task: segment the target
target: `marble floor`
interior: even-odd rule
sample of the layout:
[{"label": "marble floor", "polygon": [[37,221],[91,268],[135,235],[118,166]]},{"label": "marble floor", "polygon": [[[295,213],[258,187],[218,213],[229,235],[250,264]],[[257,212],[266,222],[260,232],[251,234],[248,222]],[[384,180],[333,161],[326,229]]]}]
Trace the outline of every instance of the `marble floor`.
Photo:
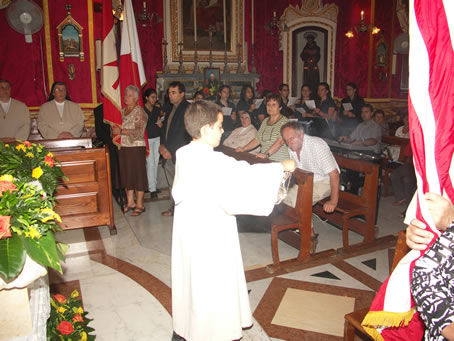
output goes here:
[{"label": "marble floor", "polygon": [[[123,214],[114,201],[115,222],[118,233],[111,236],[107,227],[101,227],[59,232],[56,238],[70,245],[62,275],[51,271],[49,278],[54,290],[71,291],[76,288],[81,290],[84,307],[94,321],[90,324],[95,330],[98,340],[146,340],[167,341],[172,337],[170,262],[172,229],[172,217],[161,217],[160,212],[169,208],[168,191],[162,190],[158,200],[146,200],[146,210],[141,216],[135,217]],[[272,262],[269,232],[240,232],[240,240],[251,305],[255,320],[254,327],[243,332],[243,340],[342,340],[345,314],[359,308],[368,306],[379,286],[388,277],[395,239],[396,234],[405,227],[398,213],[403,209],[392,205],[393,197],[380,199],[378,219],[378,238],[376,242],[351,254],[322,258],[291,270],[270,274],[264,267]],[[342,245],[342,236],[340,230],[314,217],[314,227],[320,235],[317,254],[329,249],[339,249]],[[297,250],[279,240],[280,259],[291,258],[297,256]],[[350,231],[350,244],[362,242],[362,237]]]}]

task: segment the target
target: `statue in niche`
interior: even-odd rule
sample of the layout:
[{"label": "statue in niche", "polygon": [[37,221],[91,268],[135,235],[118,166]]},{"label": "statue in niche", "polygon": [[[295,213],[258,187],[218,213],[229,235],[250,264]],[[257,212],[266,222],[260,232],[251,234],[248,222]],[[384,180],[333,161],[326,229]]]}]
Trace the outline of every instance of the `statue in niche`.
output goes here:
[{"label": "statue in niche", "polygon": [[313,93],[316,93],[316,89],[320,81],[320,76],[318,64],[321,56],[320,53],[320,48],[315,41],[317,33],[311,31],[305,33],[304,36],[307,42],[300,56],[304,64],[303,69],[303,83],[306,83],[310,85]]}]

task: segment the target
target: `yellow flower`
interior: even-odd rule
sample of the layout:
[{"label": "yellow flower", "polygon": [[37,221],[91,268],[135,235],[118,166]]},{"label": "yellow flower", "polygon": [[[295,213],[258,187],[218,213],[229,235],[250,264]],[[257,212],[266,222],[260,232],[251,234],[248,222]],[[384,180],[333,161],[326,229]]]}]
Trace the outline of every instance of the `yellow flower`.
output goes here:
[{"label": "yellow flower", "polygon": [[35,227],[31,226],[29,227],[29,232],[25,232],[25,236],[34,239],[39,239],[41,238],[41,234],[39,232]]},{"label": "yellow flower", "polygon": [[71,294],[71,298],[74,298],[79,297],[79,292],[76,290],[74,290]]},{"label": "yellow flower", "polygon": [[76,312],[79,314],[83,314],[84,312],[83,308],[81,307],[79,307]]},{"label": "yellow flower", "polygon": [[9,144],[5,144],[5,147],[9,147]]},{"label": "yellow flower", "polygon": [[46,156],[52,157],[53,159],[54,155],[50,152],[48,152]]},{"label": "yellow flower", "polygon": [[87,333],[84,331],[80,334],[81,338],[80,336],[80,341],[87,341]]},{"label": "yellow flower", "polygon": [[41,167],[37,167],[33,169],[32,173],[32,177],[37,178],[35,179],[39,179],[43,173],[43,169],[42,171]]},{"label": "yellow flower", "polygon": [[21,150],[24,152],[26,152],[26,149],[24,144],[20,144],[16,146],[16,148],[18,151]]},{"label": "yellow flower", "polygon": [[61,306],[57,308],[57,312],[62,314],[67,310],[63,307]]},{"label": "yellow flower", "polygon": [[33,153],[29,152],[25,154],[25,156],[30,158],[34,158],[34,157]]},{"label": "yellow flower", "polygon": [[0,181],[5,181],[12,182],[14,179],[12,175],[6,174],[1,176],[0,177]]}]

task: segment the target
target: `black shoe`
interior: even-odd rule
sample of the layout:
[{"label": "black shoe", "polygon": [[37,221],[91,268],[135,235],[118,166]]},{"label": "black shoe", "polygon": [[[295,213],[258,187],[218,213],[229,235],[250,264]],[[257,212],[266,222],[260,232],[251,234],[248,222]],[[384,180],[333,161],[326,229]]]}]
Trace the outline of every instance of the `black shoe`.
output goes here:
[{"label": "black shoe", "polygon": [[158,194],[162,192],[158,189],[156,189],[156,193]]},{"label": "black shoe", "polygon": [[150,198],[153,199],[157,199],[158,197],[157,191],[152,191],[154,192],[150,192]]},{"label": "black shoe", "polygon": [[174,332],[173,333],[171,341],[185,341],[185,339]]}]

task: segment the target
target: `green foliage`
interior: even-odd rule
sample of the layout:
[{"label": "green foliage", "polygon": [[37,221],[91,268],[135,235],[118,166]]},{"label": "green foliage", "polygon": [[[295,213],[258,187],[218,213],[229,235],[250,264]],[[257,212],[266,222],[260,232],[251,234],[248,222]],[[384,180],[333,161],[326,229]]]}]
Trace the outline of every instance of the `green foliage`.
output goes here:
[{"label": "green foliage", "polygon": [[44,266],[51,267],[62,273],[60,261],[63,261],[67,248],[56,241],[53,232],[61,230],[56,222],[62,222],[59,216],[53,209],[55,202],[54,191],[60,178],[63,174],[52,155],[42,146],[25,141],[16,145],[6,145],[0,142],[0,276],[7,281],[13,280],[22,270],[26,253],[36,262]]},{"label": "green foliage", "polygon": [[90,341],[95,340],[96,336],[89,334],[95,330],[87,325],[93,320],[86,317],[88,313],[82,309],[82,303],[80,299],[77,290],[73,290],[71,297],[66,298],[62,295],[58,294],[52,297],[50,302],[51,306],[50,316],[47,322],[47,340],[85,340]]}]

